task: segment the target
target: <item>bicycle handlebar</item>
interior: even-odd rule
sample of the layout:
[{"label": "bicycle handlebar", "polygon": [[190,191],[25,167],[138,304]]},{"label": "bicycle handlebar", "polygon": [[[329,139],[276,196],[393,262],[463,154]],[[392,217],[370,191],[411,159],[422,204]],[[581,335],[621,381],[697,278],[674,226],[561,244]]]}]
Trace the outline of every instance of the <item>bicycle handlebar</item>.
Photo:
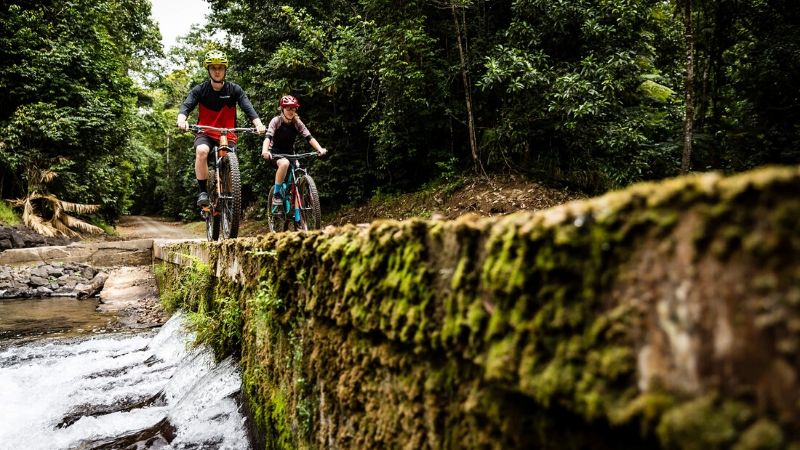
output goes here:
[{"label": "bicycle handlebar", "polygon": [[231,132],[235,133],[238,132],[242,132],[257,133],[256,128],[223,128],[201,125],[192,124],[188,127],[192,131],[199,132],[205,130],[210,130],[217,131],[221,133],[227,133]]},{"label": "bicycle handlebar", "polygon": [[297,160],[306,158],[314,156],[320,156],[318,152],[307,152],[309,153],[293,154],[278,154],[272,153],[272,159],[278,159],[285,158],[291,160]]}]

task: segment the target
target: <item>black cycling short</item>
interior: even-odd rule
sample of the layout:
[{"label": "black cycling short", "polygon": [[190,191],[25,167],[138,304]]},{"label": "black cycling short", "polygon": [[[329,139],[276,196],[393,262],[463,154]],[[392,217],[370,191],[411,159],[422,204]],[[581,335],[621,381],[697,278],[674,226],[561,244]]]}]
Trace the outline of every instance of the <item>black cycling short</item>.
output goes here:
[{"label": "black cycling short", "polygon": [[[218,140],[216,140],[203,133],[198,133],[195,138],[194,145],[196,149],[199,146],[204,144],[209,146],[209,152],[207,158],[208,163],[213,166],[215,163],[214,159],[213,148],[219,144]],[[236,146],[229,139],[229,147],[235,151]]]},{"label": "black cycling short", "polygon": [[195,149],[200,145],[205,144],[211,149],[218,145],[219,141],[214,139],[210,137],[204,133],[197,133],[195,137],[194,143]]},{"label": "black cycling short", "polygon": [[[278,149],[274,147],[269,151],[273,154],[292,154],[294,153],[292,149],[287,150],[279,149]],[[273,157],[272,161],[276,166],[277,168],[277,164],[278,158]],[[282,159],[284,158],[279,158]]]}]

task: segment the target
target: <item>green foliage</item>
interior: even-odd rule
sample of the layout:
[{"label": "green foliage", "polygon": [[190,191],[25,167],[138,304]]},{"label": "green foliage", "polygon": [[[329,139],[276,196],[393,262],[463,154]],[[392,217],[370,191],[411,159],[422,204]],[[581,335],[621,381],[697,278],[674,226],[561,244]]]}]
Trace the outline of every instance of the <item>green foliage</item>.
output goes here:
[{"label": "green foliage", "polygon": [[168,313],[172,313],[182,308],[201,312],[209,310],[212,281],[212,276],[208,265],[188,255],[182,255],[191,261],[189,268],[175,273],[171,264],[165,262],[155,267],[155,274],[160,286],[170,285],[170,289],[160,289],[161,304]]},{"label": "green foliage", "polygon": [[190,311],[188,317],[188,329],[195,334],[194,346],[204,344],[212,348],[215,354],[219,357],[239,352],[241,342],[243,321],[243,314],[235,298],[227,297],[215,298],[213,309],[209,310]]},{"label": "green foliage", "polygon": [[[412,191],[443,174],[455,173],[473,165],[467,130],[467,100],[477,129],[478,157],[489,170],[511,170],[595,192],[676,173],[679,166],[683,113],[686,40],[676,2],[649,0],[504,1],[456,0],[395,2],[390,0],[324,1],[211,0],[210,27],[227,32],[221,38],[195,27],[168,56],[168,62],[153,62],[160,50],[148,0],[102,0],[94,3],[22,2],[4,2],[0,43],[4,57],[0,72],[0,197],[13,198],[25,195],[21,167],[32,164],[44,167],[55,159],[67,160],[53,194],[79,202],[101,204],[103,219],[110,224],[123,212],[159,213],[186,219],[196,217],[192,136],[174,128],[177,109],[190,87],[208,76],[198,63],[207,49],[222,48],[232,57],[228,78],[242,85],[265,122],[275,115],[277,97],[289,93],[301,99],[301,117],[330,154],[310,167],[326,206],[369,199],[375,192]],[[767,163],[793,164],[800,161],[796,74],[800,71],[798,13],[789,0],[698,2],[694,5],[696,80],[693,168],[736,171]],[[239,147],[245,205],[262,205],[274,175],[274,165],[259,159],[260,139],[245,138]],[[136,86],[131,72],[147,86]],[[297,150],[308,147],[298,139]]]},{"label": "green foliage", "polygon": [[49,161],[59,159],[71,162],[53,193],[76,202],[101,204],[106,218],[112,220],[127,209],[126,193],[130,168],[125,165],[125,152],[135,106],[136,91],[129,72],[141,69],[143,58],[157,55],[159,34],[150,17],[150,3],[145,0],[124,0],[76,3],[7,1],[0,14],[4,26],[0,34],[4,56],[0,71],[0,134],[4,151],[0,152],[0,171],[6,184],[4,196],[23,196],[26,184],[18,175],[23,167],[33,166],[46,170]]},{"label": "green foliage", "polygon": [[4,201],[0,200],[0,223],[7,225],[17,225],[21,223],[20,217],[16,214],[10,206]]},{"label": "green foliage", "polygon": [[663,177],[673,170],[674,146],[665,145],[678,130],[677,112],[671,104],[670,88],[654,81],[658,74],[656,44],[664,31],[656,13],[664,7],[662,2],[650,1],[600,2],[592,0],[572,2],[553,2],[530,0],[515,3],[514,10],[517,14],[508,29],[505,38],[485,60],[485,73],[478,84],[502,99],[501,119],[487,144],[491,152],[516,160],[531,161],[529,168],[535,172],[591,190],[603,190],[645,178]]}]

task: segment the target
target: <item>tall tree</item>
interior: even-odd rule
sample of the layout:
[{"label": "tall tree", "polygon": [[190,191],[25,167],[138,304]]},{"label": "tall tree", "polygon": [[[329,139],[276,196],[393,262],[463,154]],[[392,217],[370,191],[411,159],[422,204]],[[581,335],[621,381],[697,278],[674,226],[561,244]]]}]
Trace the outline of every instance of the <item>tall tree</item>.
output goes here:
[{"label": "tall tree", "polygon": [[0,66],[0,144],[0,169],[8,181],[3,195],[22,196],[27,185],[18,175],[23,167],[49,168],[49,161],[64,161],[60,175],[49,187],[55,193],[76,202],[101,204],[103,214],[111,220],[127,206],[127,180],[134,168],[125,163],[131,116],[135,113],[138,90],[129,73],[140,68],[142,59],[159,53],[159,32],[150,18],[150,3],[146,0],[122,0],[90,2],[5,1],[0,12],[0,20],[4,25],[0,32],[0,45],[4,56]]},{"label": "tall tree", "polygon": [[695,73],[694,50],[694,33],[692,15],[692,0],[680,0],[680,7],[682,11],[686,52],[685,105],[684,132],[684,139],[681,163],[681,173],[685,174],[689,171],[691,161],[694,126],[694,81]]}]

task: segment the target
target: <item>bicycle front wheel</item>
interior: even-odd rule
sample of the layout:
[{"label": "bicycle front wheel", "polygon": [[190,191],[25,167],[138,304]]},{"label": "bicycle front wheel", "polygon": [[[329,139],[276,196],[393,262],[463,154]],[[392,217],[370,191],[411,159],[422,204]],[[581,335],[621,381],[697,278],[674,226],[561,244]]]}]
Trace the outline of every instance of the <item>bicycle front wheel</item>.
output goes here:
[{"label": "bicycle front wheel", "polygon": [[215,171],[210,171],[209,176],[208,187],[210,199],[210,206],[205,209],[202,214],[205,219],[207,236],[208,241],[215,241],[219,239],[220,229],[220,217],[216,208],[218,199],[216,195],[216,178]]},{"label": "bicycle front wheel", "polygon": [[287,217],[283,206],[273,206],[274,193],[272,188],[270,188],[267,203],[267,207],[270,208],[268,215],[268,223],[270,232],[282,232],[286,230],[286,219]]},{"label": "bicycle front wheel", "polygon": [[241,215],[241,184],[238,159],[235,153],[230,152],[222,159],[219,170],[220,180],[221,185],[219,203],[222,237],[223,239],[236,238],[238,234]]},{"label": "bicycle front wheel", "polygon": [[300,198],[300,211],[301,221],[299,225],[301,229],[314,230],[321,228],[321,208],[317,189],[314,180],[310,175],[306,174],[299,178],[297,185],[298,194]]}]

